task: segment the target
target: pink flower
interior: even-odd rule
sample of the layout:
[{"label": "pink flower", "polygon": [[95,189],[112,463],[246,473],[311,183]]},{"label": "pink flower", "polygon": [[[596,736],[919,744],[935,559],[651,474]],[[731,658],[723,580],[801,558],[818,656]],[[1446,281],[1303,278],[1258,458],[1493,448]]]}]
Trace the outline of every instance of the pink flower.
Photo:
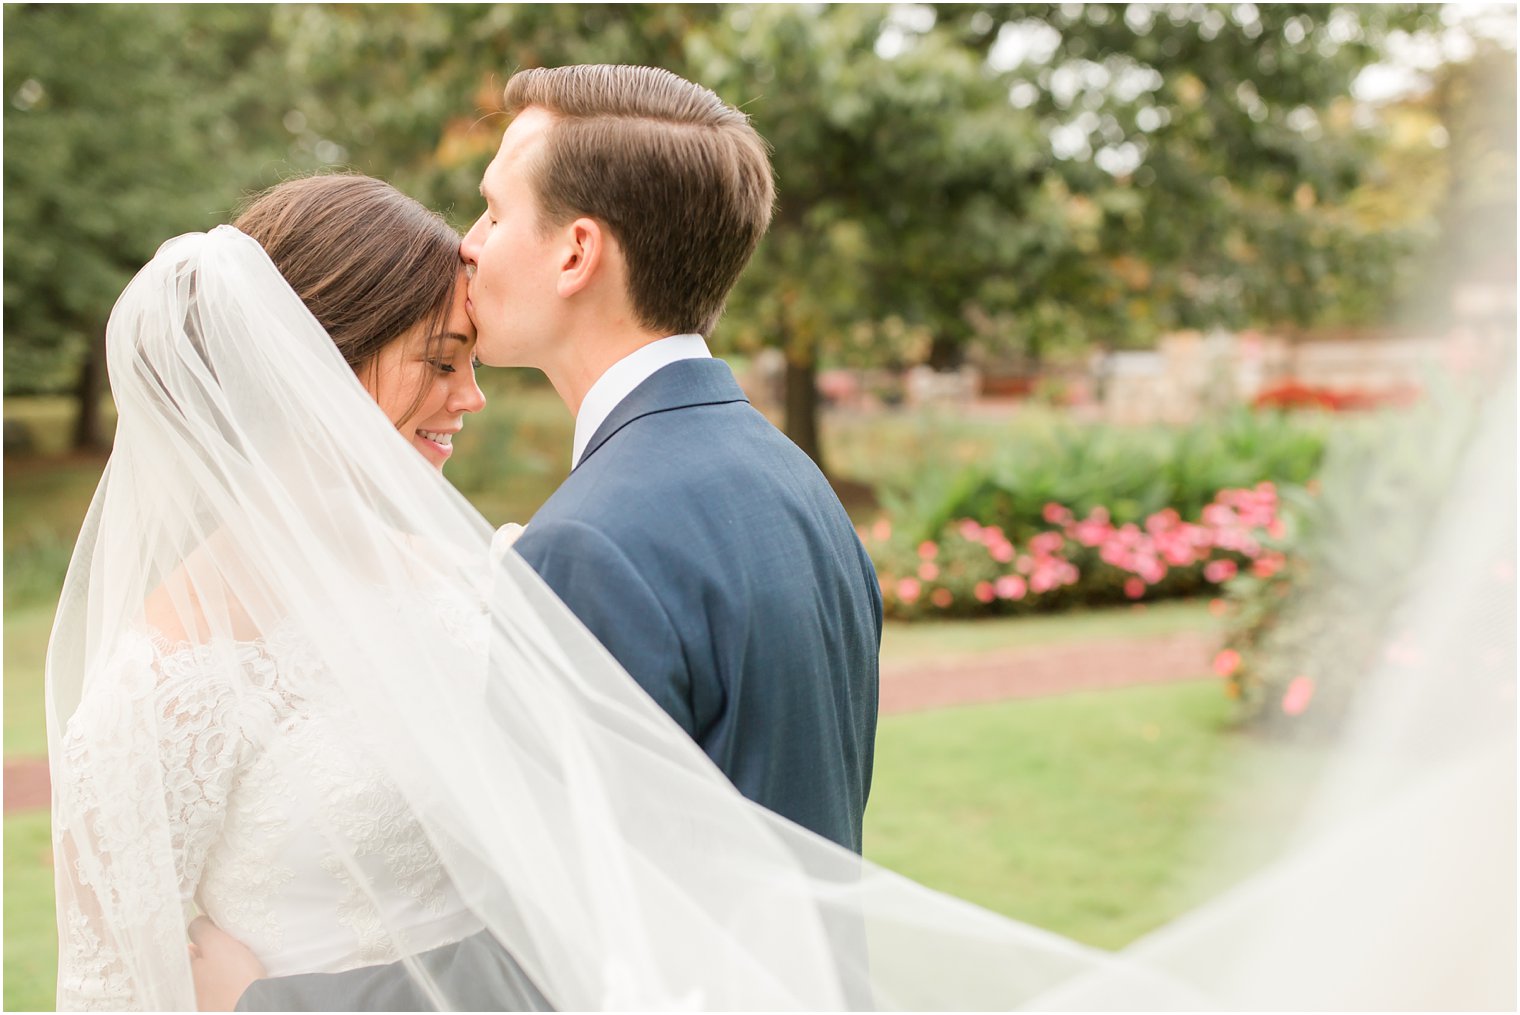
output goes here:
[{"label": "pink flower", "polygon": [[1002,541],[988,547],[988,552],[994,561],[1005,564],[1013,560],[1015,553],[1012,544],[1006,541]]},{"label": "pink flower", "polygon": [[1048,524],[1057,525],[1063,525],[1070,521],[1073,516],[1070,510],[1059,504],[1052,502],[1043,505],[1042,516]]},{"label": "pink flower", "polygon": [[1234,673],[1239,667],[1241,662],[1241,655],[1234,649],[1222,649],[1215,657],[1213,661],[1213,669],[1220,676],[1227,677]]},{"label": "pink flower", "polygon": [[925,581],[931,582],[935,580],[939,577],[940,571],[939,567],[935,564],[929,561],[925,561],[918,569],[917,573],[919,577]]},{"label": "pink flower", "polygon": [[920,583],[916,579],[910,578],[899,579],[896,590],[898,599],[905,604],[911,604],[917,600],[921,591]]},{"label": "pink flower", "polygon": [[1105,517],[1102,521],[1088,520],[1076,523],[1072,528],[1073,538],[1082,545],[1088,547],[1094,547],[1104,542],[1112,531]]},{"label": "pink flower", "polygon": [[932,560],[937,556],[938,550],[937,544],[932,541],[927,540],[919,544],[917,551],[919,558],[926,560]]},{"label": "pink flower", "polygon": [[1015,575],[1011,575],[998,578],[994,587],[997,596],[1002,599],[1022,600],[1027,593],[1027,584],[1022,577]]},{"label": "pink flower", "polygon": [[947,588],[941,587],[933,590],[930,596],[930,601],[937,607],[943,609],[952,605],[953,599],[953,593]]},{"label": "pink flower", "polygon": [[1146,586],[1144,581],[1137,577],[1132,577],[1127,579],[1124,585],[1124,591],[1126,596],[1131,599],[1140,599],[1144,594]]},{"label": "pink flower", "polygon": [[974,588],[974,596],[980,603],[987,604],[993,602],[996,597],[996,591],[994,586],[991,582],[983,581],[977,583]]},{"label": "pink flower", "polygon": [[873,525],[871,530],[873,538],[877,541],[884,542],[890,539],[892,530],[891,523],[887,518],[884,517],[877,520]]},{"label": "pink flower", "polygon": [[1297,716],[1302,714],[1307,708],[1314,694],[1315,686],[1312,679],[1304,675],[1298,675],[1290,682],[1285,692],[1281,703],[1282,711],[1289,716]]},{"label": "pink flower", "polygon": [[1030,550],[1037,556],[1049,556],[1061,549],[1065,542],[1064,536],[1058,532],[1051,531],[1037,534],[1029,540]]},{"label": "pink flower", "polygon": [[1015,563],[1015,569],[1019,572],[1026,575],[1030,573],[1034,567],[1034,559],[1027,555],[1019,555]]},{"label": "pink flower", "polygon": [[1100,551],[1100,557],[1103,561],[1123,570],[1132,570],[1133,564],[1133,553],[1117,542],[1110,542],[1103,545]]},{"label": "pink flower", "polygon": [[1221,503],[1214,503],[1204,507],[1202,514],[1202,521],[1207,525],[1217,528],[1224,528],[1234,525],[1236,521],[1235,512],[1229,507]]},{"label": "pink flower", "polygon": [[1265,579],[1270,578],[1280,570],[1284,563],[1284,557],[1280,554],[1267,554],[1253,562],[1251,570],[1256,577]]},{"label": "pink flower", "polygon": [[1180,523],[1180,516],[1176,510],[1171,508],[1167,508],[1148,517],[1145,522],[1145,529],[1153,534],[1158,534],[1171,530]]},{"label": "pink flower", "polygon": [[1185,566],[1194,562],[1195,555],[1193,547],[1189,541],[1169,536],[1158,540],[1158,546],[1166,563],[1172,566]]},{"label": "pink flower", "polygon": [[960,535],[965,539],[971,541],[977,541],[981,538],[982,528],[974,519],[964,519],[958,523],[957,529]]},{"label": "pink flower", "polygon": [[1217,597],[1210,600],[1208,608],[1211,615],[1217,617],[1225,616],[1229,611],[1229,605],[1227,601]]},{"label": "pink flower", "polygon": [[1233,560],[1222,559],[1209,562],[1204,569],[1204,576],[1207,581],[1217,584],[1227,581],[1235,576],[1238,571],[1238,566]]},{"label": "pink flower", "polygon": [[1267,527],[1267,532],[1270,537],[1274,539],[1279,540],[1284,537],[1286,530],[1284,522],[1281,518],[1273,518]]}]

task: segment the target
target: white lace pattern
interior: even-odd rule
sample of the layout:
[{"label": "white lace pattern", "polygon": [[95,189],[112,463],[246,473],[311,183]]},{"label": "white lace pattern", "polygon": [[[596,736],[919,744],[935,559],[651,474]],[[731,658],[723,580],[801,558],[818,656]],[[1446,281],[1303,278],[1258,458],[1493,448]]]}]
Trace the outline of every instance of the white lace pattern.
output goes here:
[{"label": "white lace pattern", "polygon": [[[146,1006],[133,987],[134,977],[99,912],[139,913],[169,951],[184,949],[184,924],[197,908],[252,949],[272,975],[335,971],[398,959],[405,951],[456,941],[479,927],[450,885],[436,852],[376,758],[377,746],[358,736],[298,640],[281,627],[264,640],[193,645],[144,636],[120,651],[67,725],[60,768],[67,813],[83,815],[84,828],[55,828],[58,855],[109,856],[109,866],[76,865],[77,898],[60,898],[59,1010],[136,1010]],[[142,832],[154,827],[150,794],[128,792],[131,807],[123,807],[123,787],[162,785],[179,900],[165,900],[153,890],[164,854]],[[160,771],[130,774],[132,743],[146,725],[156,732]],[[480,637],[464,623],[470,615],[454,609],[446,628],[453,637]],[[293,770],[307,773],[305,785],[291,786]],[[351,877],[350,863],[362,865],[362,878]]]}]

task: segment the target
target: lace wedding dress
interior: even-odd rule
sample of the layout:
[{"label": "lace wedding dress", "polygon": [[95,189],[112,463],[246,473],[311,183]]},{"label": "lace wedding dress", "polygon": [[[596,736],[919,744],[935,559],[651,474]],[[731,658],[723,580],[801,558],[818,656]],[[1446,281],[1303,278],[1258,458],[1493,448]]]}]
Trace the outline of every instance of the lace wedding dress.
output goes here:
[{"label": "lace wedding dress", "polygon": [[[195,645],[146,634],[128,638],[108,666],[136,672],[106,678],[110,686],[152,687],[148,708],[127,708],[112,694],[85,699],[62,738],[63,812],[83,816],[84,830],[56,829],[57,836],[80,831],[109,848],[108,884],[88,887],[123,895],[144,884],[144,896],[115,899],[117,905],[152,912],[165,904],[129,868],[143,858],[132,842],[155,827],[90,827],[119,771],[132,757],[116,734],[123,714],[154,714],[179,897],[187,921],[197,910],[250,947],[271,975],[338,971],[385,962],[463,938],[483,926],[462,901],[407,802],[378,761],[384,748],[355,723],[333,681],[291,624],[280,625],[265,639]],[[138,1010],[126,962],[92,926],[88,907],[75,901],[68,910],[59,978],[59,1010]],[[483,648],[480,610],[435,596],[426,607],[435,612],[441,636]],[[340,835],[346,847],[333,849],[328,828]]]}]

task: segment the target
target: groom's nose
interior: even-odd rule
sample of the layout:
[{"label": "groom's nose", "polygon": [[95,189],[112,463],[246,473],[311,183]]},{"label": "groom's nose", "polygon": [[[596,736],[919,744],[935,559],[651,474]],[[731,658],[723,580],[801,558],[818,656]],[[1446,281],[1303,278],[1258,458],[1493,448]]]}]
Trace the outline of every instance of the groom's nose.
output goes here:
[{"label": "groom's nose", "polygon": [[485,233],[486,216],[483,214],[472,226],[461,242],[460,247],[460,255],[463,261],[471,265],[477,265],[480,251]]}]

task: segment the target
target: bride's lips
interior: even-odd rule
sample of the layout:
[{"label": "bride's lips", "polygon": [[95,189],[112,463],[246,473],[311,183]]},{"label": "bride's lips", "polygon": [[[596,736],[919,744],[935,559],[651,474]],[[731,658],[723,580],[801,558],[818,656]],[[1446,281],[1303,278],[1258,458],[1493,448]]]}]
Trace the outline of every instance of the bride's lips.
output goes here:
[{"label": "bride's lips", "polygon": [[446,461],[452,454],[452,437],[459,432],[458,428],[450,430],[426,430],[420,428],[414,431],[415,441],[424,452],[440,462]]}]

